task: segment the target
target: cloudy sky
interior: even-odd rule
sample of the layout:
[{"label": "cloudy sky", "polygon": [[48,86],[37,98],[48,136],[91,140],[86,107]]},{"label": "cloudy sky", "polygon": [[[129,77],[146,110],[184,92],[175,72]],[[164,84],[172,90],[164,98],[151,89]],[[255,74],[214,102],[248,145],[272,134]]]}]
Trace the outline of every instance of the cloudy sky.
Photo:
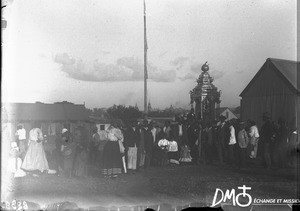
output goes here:
[{"label": "cloudy sky", "polygon": [[[65,100],[81,104],[85,102],[87,108],[108,107],[114,104],[137,105],[142,109],[143,105],[143,0],[10,0],[3,14],[8,23],[3,36],[2,102],[31,102],[40,101],[50,103]],[[211,75],[215,78],[214,84],[222,91],[221,106],[239,106],[241,92],[263,64],[268,57],[296,60],[296,0],[146,0],[147,10],[148,64],[149,73],[148,92],[152,107],[164,108],[172,104],[177,107],[189,107],[189,92],[196,84],[196,80],[201,72],[201,65],[208,61]]]}]

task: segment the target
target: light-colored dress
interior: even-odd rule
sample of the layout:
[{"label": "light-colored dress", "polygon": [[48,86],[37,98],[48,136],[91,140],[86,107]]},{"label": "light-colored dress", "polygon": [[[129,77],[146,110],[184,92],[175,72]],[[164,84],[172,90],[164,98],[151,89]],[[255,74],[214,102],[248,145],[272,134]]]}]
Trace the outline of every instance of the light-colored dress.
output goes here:
[{"label": "light-colored dress", "polygon": [[[44,149],[42,139],[43,141],[43,135],[41,129],[37,128],[33,128],[29,133],[29,147],[26,154],[23,162],[21,168],[28,171],[38,170],[42,172],[49,169],[48,163]],[[41,142],[37,143],[39,139]]]},{"label": "light-colored dress", "polygon": [[182,147],[181,152],[180,160],[178,161],[183,162],[191,162],[192,160],[190,153],[190,150],[188,146],[186,145]]},{"label": "light-colored dress", "polygon": [[230,136],[229,145],[233,145],[236,144],[235,129],[232,125],[229,127],[230,132]]},{"label": "light-colored dress", "polygon": [[258,129],[256,125],[254,125],[250,127],[250,134],[249,132],[250,140],[250,144],[253,145],[253,150],[251,152],[250,158],[256,158],[257,156],[258,142],[259,138],[259,134]]}]

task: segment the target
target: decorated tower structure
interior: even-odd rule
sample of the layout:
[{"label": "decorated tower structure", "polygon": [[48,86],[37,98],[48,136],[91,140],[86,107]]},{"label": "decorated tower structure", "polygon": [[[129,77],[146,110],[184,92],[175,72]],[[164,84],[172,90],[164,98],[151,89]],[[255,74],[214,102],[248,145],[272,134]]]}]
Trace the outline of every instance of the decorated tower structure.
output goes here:
[{"label": "decorated tower structure", "polygon": [[197,117],[207,121],[211,120],[215,120],[217,117],[217,111],[221,101],[220,102],[220,97],[221,91],[218,91],[217,87],[212,83],[214,79],[210,76],[209,72],[209,67],[207,63],[207,61],[201,68],[202,72],[197,80],[197,84],[195,88],[194,89],[190,91],[191,107],[192,110],[193,108],[196,116]]}]

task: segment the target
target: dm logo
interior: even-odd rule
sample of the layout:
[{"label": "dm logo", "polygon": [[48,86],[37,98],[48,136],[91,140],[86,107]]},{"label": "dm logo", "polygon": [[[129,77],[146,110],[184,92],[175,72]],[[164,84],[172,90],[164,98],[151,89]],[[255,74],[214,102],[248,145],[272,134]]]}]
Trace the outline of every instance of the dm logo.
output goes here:
[{"label": "dm logo", "polygon": [[[225,195],[224,192],[222,190],[217,188],[214,195],[212,206],[213,207],[223,202],[225,203],[227,200],[231,200],[232,199],[233,206],[235,206],[237,205],[241,207],[248,207],[252,202],[252,198],[250,194],[246,193],[247,190],[251,190],[251,187],[246,187],[244,184],[242,187],[238,187],[238,189],[242,190],[242,192],[236,195],[235,189],[231,189],[231,191],[227,189],[225,192]],[[240,199],[241,197],[246,198],[247,196],[248,202],[244,204],[240,202]],[[220,192],[220,198],[218,202],[217,199]]]}]

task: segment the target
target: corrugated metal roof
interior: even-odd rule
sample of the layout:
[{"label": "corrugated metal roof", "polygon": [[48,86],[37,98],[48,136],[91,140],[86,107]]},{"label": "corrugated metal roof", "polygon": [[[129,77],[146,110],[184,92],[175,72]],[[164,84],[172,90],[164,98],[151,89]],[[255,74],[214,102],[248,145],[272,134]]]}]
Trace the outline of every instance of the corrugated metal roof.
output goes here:
[{"label": "corrugated metal roof", "polygon": [[32,103],[31,103],[5,103],[1,105],[3,113],[4,111],[3,121],[84,121],[88,120],[88,113],[84,105],[66,104],[61,103],[57,104]]},{"label": "corrugated metal roof", "polygon": [[265,69],[264,66],[267,66],[267,64],[271,64],[274,66],[273,70],[277,72],[287,83],[288,85],[299,93],[300,91],[298,87],[297,86],[297,68],[300,63],[295,61],[280,59],[272,58],[268,58],[261,68],[260,69],[246,87],[241,93],[240,96],[242,96],[252,85],[260,75]]}]

